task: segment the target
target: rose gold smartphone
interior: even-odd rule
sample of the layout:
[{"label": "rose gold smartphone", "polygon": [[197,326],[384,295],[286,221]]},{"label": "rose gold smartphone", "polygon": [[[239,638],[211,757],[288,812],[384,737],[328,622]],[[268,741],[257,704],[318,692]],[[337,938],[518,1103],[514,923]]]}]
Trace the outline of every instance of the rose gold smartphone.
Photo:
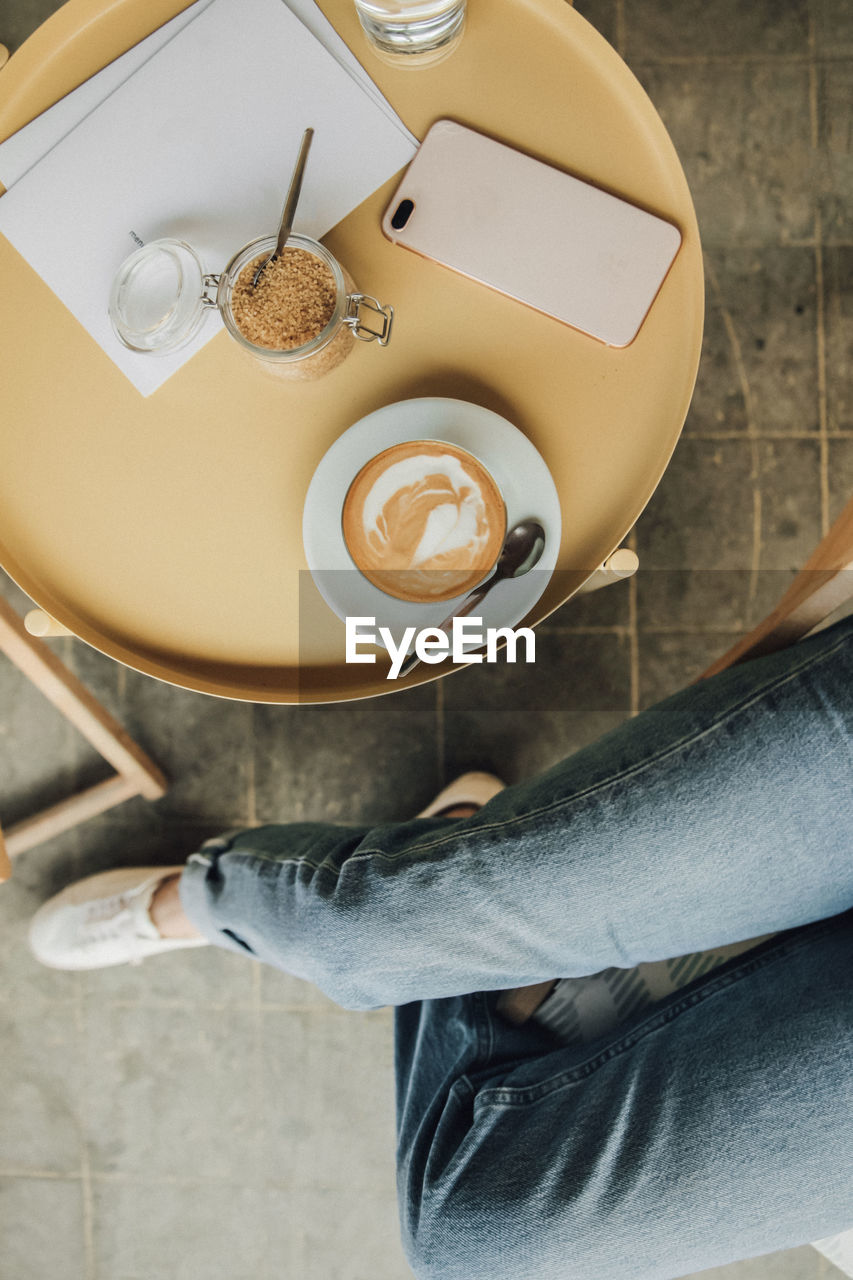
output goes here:
[{"label": "rose gold smartphone", "polygon": [[433,124],[408,168],[381,222],[388,239],[514,298],[610,346],[625,347],[635,338],[681,246],[681,233],[675,225],[597,187],[448,119]]}]

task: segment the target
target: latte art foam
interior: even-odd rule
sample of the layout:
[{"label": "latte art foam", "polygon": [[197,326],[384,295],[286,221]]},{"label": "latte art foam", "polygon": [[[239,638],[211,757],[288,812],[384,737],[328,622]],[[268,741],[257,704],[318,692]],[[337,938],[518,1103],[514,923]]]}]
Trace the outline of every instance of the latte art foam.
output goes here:
[{"label": "latte art foam", "polygon": [[499,491],[481,463],[466,452],[448,444],[418,441],[396,446],[373,458],[354,480],[344,505],[344,537],[356,565],[375,585],[397,597],[417,601],[449,599],[477,584],[495,563],[505,533],[505,514]]}]

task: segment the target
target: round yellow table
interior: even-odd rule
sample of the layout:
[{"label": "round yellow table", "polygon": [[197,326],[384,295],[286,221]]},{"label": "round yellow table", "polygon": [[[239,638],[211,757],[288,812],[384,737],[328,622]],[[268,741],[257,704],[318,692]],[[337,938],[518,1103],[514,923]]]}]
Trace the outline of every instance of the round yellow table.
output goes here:
[{"label": "round yellow table", "polygon": [[[248,377],[238,348],[221,332],[150,398],[142,398],[19,255],[0,236],[2,421],[0,433],[0,563],[41,608],[97,649],[160,680],[217,695],[262,702],[318,702],[367,697],[394,690],[382,666],[344,663],[344,629],[313,588],[302,549],[301,516],[307,485],[321,457],[348,425],[382,405],[424,394],[469,399],[501,414],[527,435],[547,462],[560,494],[563,532],[557,571],[525,623],[534,625],[569,597],[630,531],[663,473],[681,430],[694,384],[702,335],[703,279],[700,243],[690,194],[672,143],[642,87],[611,47],[563,0],[470,0],[467,34],[455,55],[431,70],[392,69],[370,54],[349,0],[321,0],[321,7],[418,138],[439,117],[453,118],[635,202],[678,225],[683,246],[635,342],[615,350],[385,241],[378,224],[398,179],[379,190],[325,237],[330,248],[377,297],[394,302],[398,320],[388,349],[362,344],[339,370],[316,384],[281,384],[266,376]],[[182,0],[70,0],[17,51],[1,74],[0,138],[6,137],[184,7]],[[435,678],[448,668],[421,667],[406,683]]]}]

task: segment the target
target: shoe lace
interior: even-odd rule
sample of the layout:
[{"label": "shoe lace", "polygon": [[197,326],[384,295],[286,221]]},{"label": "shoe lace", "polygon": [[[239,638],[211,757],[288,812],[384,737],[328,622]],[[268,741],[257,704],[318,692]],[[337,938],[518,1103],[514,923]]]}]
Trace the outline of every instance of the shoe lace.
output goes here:
[{"label": "shoe lace", "polygon": [[[145,936],[139,929],[139,909],[134,910],[133,896],[127,892],[120,892],[111,896],[91,903],[87,918],[87,926],[83,940],[85,946],[94,946],[121,937],[127,940],[129,933],[135,942],[140,944],[145,940]],[[131,963],[140,963],[142,948],[139,944],[138,953],[131,959]]]}]

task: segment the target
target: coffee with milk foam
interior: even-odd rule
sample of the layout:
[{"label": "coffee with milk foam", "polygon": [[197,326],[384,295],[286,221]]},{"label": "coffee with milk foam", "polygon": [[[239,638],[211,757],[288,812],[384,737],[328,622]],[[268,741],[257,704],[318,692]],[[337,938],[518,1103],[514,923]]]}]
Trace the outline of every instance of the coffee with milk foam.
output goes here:
[{"label": "coffee with milk foam", "polygon": [[393,446],[370,460],[355,477],[345,498],[342,520],[344,538],[355,565],[378,588],[399,599],[419,603],[449,599],[473,588],[483,579],[498,559],[506,531],[506,512],[501,494],[485,467],[472,455],[455,445],[438,441],[412,441]]}]

